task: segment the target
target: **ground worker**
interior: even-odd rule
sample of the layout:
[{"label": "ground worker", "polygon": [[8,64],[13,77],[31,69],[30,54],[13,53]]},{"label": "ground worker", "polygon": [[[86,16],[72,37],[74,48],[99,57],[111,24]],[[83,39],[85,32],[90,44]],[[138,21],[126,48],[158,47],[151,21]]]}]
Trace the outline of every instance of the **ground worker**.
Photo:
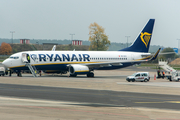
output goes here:
[{"label": "ground worker", "polygon": [[30,64],[30,58],[28,54],[27,59]]},{"label": "ground worker", "polygon": [[158,77],[157,75],[157,78],[161,78],[161,74],[159,69],[157,72]]},{"label": "ground worker", "polygon": [[163,76],[162,78],[164,79],[165,75],[165,72],[164,71],[162,72]]}]

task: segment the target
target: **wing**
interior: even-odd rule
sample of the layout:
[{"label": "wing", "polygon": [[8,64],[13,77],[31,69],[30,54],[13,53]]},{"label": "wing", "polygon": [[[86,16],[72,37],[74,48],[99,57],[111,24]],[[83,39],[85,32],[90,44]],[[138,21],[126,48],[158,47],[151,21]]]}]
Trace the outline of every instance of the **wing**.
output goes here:
[{"label": "wing", "polygon": [[84,65],[92,68],[93,67],[101,67],[116,66],[120,66],[124,64],[125,63],[139,63],[144,62],[151,61],[156,59],[161,49],[160,47],[157,52],[153,55],[150,55],[145,57],[141,59],[133,60],[129,60],[118,62],[120,61],[108,62],[96,62],[92,63],[82,64],[80,65]]}]

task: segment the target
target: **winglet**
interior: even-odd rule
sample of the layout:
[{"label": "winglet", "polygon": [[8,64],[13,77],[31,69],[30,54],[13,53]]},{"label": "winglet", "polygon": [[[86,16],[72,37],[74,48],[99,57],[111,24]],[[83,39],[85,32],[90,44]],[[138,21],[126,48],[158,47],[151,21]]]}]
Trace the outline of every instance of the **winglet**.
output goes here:
[{"label": "winglet", "polygon": [[155,60],[157,57],[161,49],[160,47],[158,50],[151,59],[151,60]]}]

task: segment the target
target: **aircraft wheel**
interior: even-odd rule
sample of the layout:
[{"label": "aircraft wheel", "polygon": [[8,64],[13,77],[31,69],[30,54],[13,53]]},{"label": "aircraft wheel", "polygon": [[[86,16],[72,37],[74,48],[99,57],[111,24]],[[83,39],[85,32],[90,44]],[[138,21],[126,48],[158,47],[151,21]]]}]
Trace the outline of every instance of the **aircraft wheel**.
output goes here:
[{"label": "aircraft wheel", "polygon": [[94,73],[90,72],[92,73],[88,73],[87,76],[88,77],[94,77]]},{"label": "aircraft wheel", "polygon": [[21,72],[18,72],[17,75],[18,77],[22,77],[22,76]]},{"label": "aircraft wheel", "polygon": [[10,77],[12,73],[12,72],[10,69],[9,74]]},{"label": "aircraft wheel", "polygon": [[89,74],[92,76],[90,77],[94,77],[94,73]]},{"label": "aircraft wheel", "polygon": [[21,71],[19,74],[19,77],[22,77]]}]

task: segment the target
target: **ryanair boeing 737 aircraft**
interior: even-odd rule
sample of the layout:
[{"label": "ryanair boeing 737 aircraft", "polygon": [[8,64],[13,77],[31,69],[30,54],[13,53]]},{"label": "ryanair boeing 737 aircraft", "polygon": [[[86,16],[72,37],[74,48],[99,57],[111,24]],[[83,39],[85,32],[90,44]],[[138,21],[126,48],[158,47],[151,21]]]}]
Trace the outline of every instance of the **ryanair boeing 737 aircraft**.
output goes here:
[{"label": "ryanair boeing 737 aircraft", "polygon": [[37,69],[37,71],[57,71],[60,73],[65,73],[69,72],[71,77],[72,76],[77,77],[75,76],[82,74],[86,74],[88,78],[89,77],[94,77],[94,75],[93,71],[96,70],[106,70],[123,68],[129,66],[143,62],[152,60],[156,59],[157,56],[160,50],[160,48],[155,55],[150,55],[152,54],[148,53],[152,35],[155,19],[150,19],[131,46],[121,50],[117,51],[54,51],[56,50],[48,51],[27,51],[21,52],[11,55],[8,59],[4,60],[2,64],[7,67],[11,70],[17,71],[18,76],[20,75],[20,71],[23,70],[31,70],[32,73],[34,69]]}]

